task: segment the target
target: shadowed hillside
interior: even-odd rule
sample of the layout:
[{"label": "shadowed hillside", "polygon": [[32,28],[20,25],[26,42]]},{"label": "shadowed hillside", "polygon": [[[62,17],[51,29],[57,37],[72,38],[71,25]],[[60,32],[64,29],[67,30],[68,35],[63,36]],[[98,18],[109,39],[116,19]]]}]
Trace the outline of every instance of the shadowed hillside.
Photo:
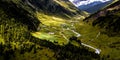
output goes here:
[{"label": "shadowed hillside", "polygon": [[102,28],[103,32],[109,35],[110,36],[117,36],[115,35],[119,36],[120,34],[120,26],[119,22],[120,24],[119,18],[120,20],[120,1],[119,1],[115,3],[100,11],[96,13],[85,19],[85,21],[89,21],[93,26],[97,26],[101,28]]},{"label": "shadowed hillside", "polygon": [[[73,21],[69,18],[73,17],[72,18],[77,15],[79,15],[80,18],[83,19],[85,14],[77,9],[67,0],[61,0],[63,1],[57,0],[16,0],[0,0],[0,60],[81,60],[79,59],[87,60],[91,60],[95,59],[96,60],[100,59],[100,56],[87,48],[81,45],[80,46],[80,42],[75,42],[78,40],[71,39],[74,41],[70,42],[69,38],[74,35],[76,35],[76,34],[70,31],[66,32],[67,30],[63,32],[61,32],[67,28],[67,27],[72,29],[74,27],[71,27],[71,22],[69,21]],[[56,35],[52,35],[51,31],[52,31],[56,32],[54,34]],[[66,40],[64,36],[64,35],[67,36],[67,37],[69,41]],[[77,19],[76,17],[75,20]]]}]

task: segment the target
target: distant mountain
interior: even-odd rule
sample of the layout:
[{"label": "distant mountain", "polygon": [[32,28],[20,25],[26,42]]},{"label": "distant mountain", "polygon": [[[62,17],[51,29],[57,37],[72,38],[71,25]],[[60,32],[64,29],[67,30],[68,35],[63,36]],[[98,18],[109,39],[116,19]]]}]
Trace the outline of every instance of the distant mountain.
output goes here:
[{"label": "distant mountain", "polygon": [[81,10],[82,10],[86,11],[90,13],[94,13],[107,5],[113,1],[111,0],[70,0],[73,4]]},{"label": "distant mountain", "polygon": [[107,5],[113,1],[111,1],[102,3],[101,1],[97,1],[92,3],[91,4],[79,6],[78,8],[81,10],[82,10],[86,11],[90,13],[94,13],[98,11]]}]

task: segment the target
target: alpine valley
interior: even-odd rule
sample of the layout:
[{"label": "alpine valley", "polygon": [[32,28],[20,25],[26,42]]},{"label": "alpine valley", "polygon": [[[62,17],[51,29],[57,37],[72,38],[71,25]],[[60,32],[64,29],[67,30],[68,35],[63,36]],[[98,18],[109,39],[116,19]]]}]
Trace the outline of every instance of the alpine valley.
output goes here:
[{"label": "alpine valley", "polygon": [[120,60],[120,23],[120,1],[118,0],[0,0],[0,60]]}]

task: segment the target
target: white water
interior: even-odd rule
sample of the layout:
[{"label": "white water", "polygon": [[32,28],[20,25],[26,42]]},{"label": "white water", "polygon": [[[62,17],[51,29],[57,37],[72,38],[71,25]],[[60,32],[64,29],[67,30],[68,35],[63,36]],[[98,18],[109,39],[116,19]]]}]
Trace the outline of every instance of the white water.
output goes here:
[{"label": "white water", "polygon": [[74,30],[72,30],[69,28],[66,29],[69,30],[76,34],[77,36],[75,37],[80,37],[82,35],[80,34]]},{"label": "white water", "polygon": [[87,47],[88,47],[94,50],[95,50],[96,55],[97,54],[100,54],[101,52],[101,50],[93,47],[89,45],[82,43],[80,44]]},{"label": "white water", "polygon": [[[84,46],[92,49],[96,51],[95,52],[96,54],[100,54],[101,52],[101,50],[92,46],[89,45],[84,43],[82,43],[80,44]],[[74,30],[73,30],[69,28],[66,29],[62,28],[64,30],[62,31],[67,30],[71,31],[76,34],[76,38],[77,37],[83,36],[82,35]],[[62,37],[63,36],[68,42],[69,40],[65,35],[61,33]],[[97,39],[99,37],[100,33],[101,32],[99,32],[96,37]],[[75,28],[74,24],[70,25]]]},{"label": "white water", "polygon": [[[96,55],[97,54],[100,54],[101,52],[101,50],[91,46],[84,43],[81,43],[81,45],[88,47],[94,50],[95,50]],[[80,37],[82,35],[77,32],[73,30],[70,30],[69,28],[67,29],[75,33],[76,34],[78,35],[75,37]],[[101,34],[99,32],[96,38]]]}]

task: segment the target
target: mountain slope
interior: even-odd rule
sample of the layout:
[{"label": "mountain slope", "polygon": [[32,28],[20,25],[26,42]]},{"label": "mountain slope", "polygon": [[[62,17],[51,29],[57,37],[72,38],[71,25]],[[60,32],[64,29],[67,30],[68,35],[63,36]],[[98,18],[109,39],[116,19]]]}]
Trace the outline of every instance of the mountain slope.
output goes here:
[{"label": "mountain slope", "polygon": [[120,50],[120,32],[119,34],[120,29],[119,31],[120,26],[119,22],[120,16],[120,6],[119,8],[120,1],[118,1],[113,4],[107,7],[106,8],[99,11],[86,18],[85,18],[83,23],[79,22],[80,25],[75,26],[77,27],[77,31],[80,33],[81,33],[82,36],[80,37],[81,41],[90,45],[98,48],[101,49],[101,55],[99,56],[103,57],[102,60],[119,60],[120,58],[120,54],[119,56]]},{"label": "mountain slope", "polygon": [[[40,23],[35,17],[31,17],[34,15],[31,13],[35,11],[30,8],[27,8],[31,10],[26,10],[26,8],[24,8],[18,4],[17,4],[13,2],[10,3],[6,1],[0,1],[1,4],[0,5],[1,9],[4,10],[5,13],[8,14],[9,18],[15,17],[13,18],[19,21],[24,24],[28,25],[29,29],[36,30],[36,28],[37,28],[39,23]],[[27,7],[29,6],[24,6]],[[22,2],[21,4],[23,4]]]},{"label": "mountain slope", "polygon": [[103,8],[109,4],[113,2],[113,0],[69,0],[79,9],[84,11],[88,11],[87,12],[92,14],[98,11]]},{"label": "mountain slope", "polygon": [[[61,14],[64,15],[64,14],[68,14],[68,15],[74,15],[74,14],[77,14],[79,11],[76,9],[76,11],[70,11],[70,9],[73,10],[73,9],[70,8],[70,9],[68,9],[60,5],[59,1],[57,0],[56,1],[53,1],[53,0],[45,0],[43,1],[43,0],[26,0],[27,3],[32,7],[34,7],[35,9],[37,9],[37,10],[44,10],[44,12],[54,13],[55,14],[56,13],[57,14],[58,13],[58,14]],[[69,8],[69,6],[68,7]],[[69,1],[68,1],[69,2]],[[31,5],[30,5],[31,4]],[[63,4],[62,4],[63,5]],[[66,5],[67,5],[67,4]],[[75,9],[75,8],[74,9]],[[77,13],[76,13],[77,12]]]},{"label": "mountain slope", "polygon": [[95,25],[99,26],[101,28],[105,29],[107,34],[110,35],[119,35],[120,34],[120,30],[119,26],[120,26],[119,24],[120,20],[119,22],[120,17],[119,13],[120,13],[119,9],[120,10],[119,6],[120,8],[119,2],[120,4],[120,1],[117,2],[109,6],[103,10],[100,11],[96,13],[85,19],[85,21],[90,21],[94,27]]},{"label": "mountain slope", "polygon": [[[80,43],[76,38],[75,40],[70,37],[75,36],[79,34],[74,33],[75,28],[73,27],[75,26],[71,26],[72,22],[74,25],[74,21],[77,21],[78,17],[79,19],[83,19],[85,17],[80,14],[86,15],[74,7],[69,7],[70,4],[70,6],[73,5],[66,0],[61,1],[59,0],[52,1],[54,0],[0,0],[0,60],[78,60],[83,59],[88,60],[88,59],[92,60],[93,59],[97,60],[101,57],[92,51],[86,50],[88,49],[80,45]],[[64,2],[66,2],[68,3],[64,5]],[[67,28],[71,29],[73,30],[67,30]],[[74,16],[79,15],[77,18]],[[73,20],[69,18],[74,18]],[[72,37],[75,38],[77,37]],[[67,40],[66,38],[67,36]]]},{"label": "mountain slope", "polygon": [[[78,7],[80,9],[88,12],[92,14],[98,11],[106,6],[112,2],[113,1],[103,2],[105,3],[98,1],[87,5],[83,5]],[[96,4],[97,3],[99,4]],[[95,4],[97,5],[94,5]],[[85,7],[87,8],[84,8]]]}]

